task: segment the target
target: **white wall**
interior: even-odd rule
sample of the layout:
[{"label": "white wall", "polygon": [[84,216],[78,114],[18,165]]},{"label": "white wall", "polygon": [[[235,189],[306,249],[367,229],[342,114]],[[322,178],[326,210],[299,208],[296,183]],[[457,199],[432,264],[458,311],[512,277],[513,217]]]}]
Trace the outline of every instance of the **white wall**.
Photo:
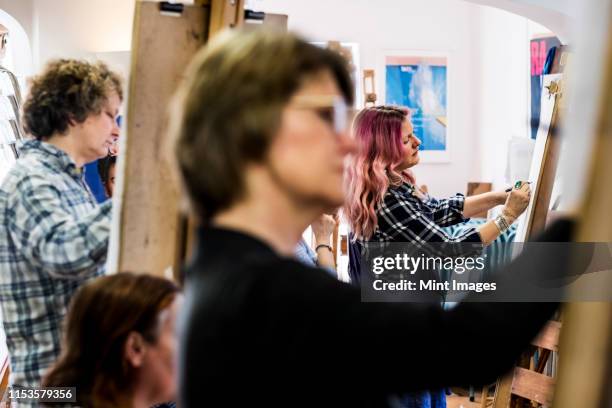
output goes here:
[{"label": "white wall", "polygon": [[19,75],[28,76],[37,72],[52,58],[64,57],[92,59],[118,52],[126,52],[131,48],[132,25],[135,0],[0,0],[0,22],[8,27],[11,33],[11,45],[13,45],[13,68]]},{"label": "white wall", "polygon": [[32,10],[30,1],[25,1],[22,3],[17,3],[13,2],[11,7],[4,7],[7,1],[0,0],[0,23],[4,25],[9,31],[9,38],[6,55],[2,65],[15,73],[21,81],[24,77],[33,74],[33,64],[31,44],[31,20]]},{"label": "white wall", "polygon": [[[417,169],[418,180],[429,185],[433,193],[440,196],[464,191],[467,181],[492,181],[503,184],[507,141],[513,135],[524,136],[527,130],[528,88],[528,41],[534,30],[528,20],[504,11],[462,0],[388,0],[373,2],[369,0],[249,0],[248,5],[264,11],[288,14],[290,29],[298,31],[315,41],[338,40],[360,44],[360,68],[377,68],[382,49],[431,50],[449,52],[451,56],[449,100],[452,117],[450,133],[451,162],[446,164],[422,164]],[[34,73],[50,59],[60,57],[94,58],[130,49],[134,0],[0,0],[0,8],[17,19],[29,37],[32,48]]]},{"label": "white wall", "polygon": [[475,120],[478,134],[480,173],[482,180],[490,181],[501,187],[505,182],[508,140],[512,137],[528,137],[529,113],[529,27],[528,20],[501,10],[488,7],[478,7],[477,13],[476,46],[477,71],[473,80],[478,92],[476,100],[478,104]]},{"label": "white wall", "polygon": [[93,54],[129,50],[131,46],[132,26],[135,1],[128,0],[34,0],[34,21],[39,33],[35,36],[37,57],[36,61],[39,67],[52,58],[62,57],[93,58]]},{"label": "white wall", "polygon": [[555,32],[563,44],[568,44],[572,42],[573,32],[579,8],[583,6],[583,0],[578,1],[572,0],[464,0],[477,4],[493,6],[530,19],[542,25]]},{"label": "white wall", "polygon": [[0,0],[0,9],[13,17],[23,28],[27,36],[31,38],[33,21],[32,22],[33,10],[33,0]]},{"label": "white wall", "polygon": [[443,164],[421,164],[415,168],[419,182],[428,184],[433,195],[443,196],[465,191],[467,181],[492,181],[503,185],[506,161],[507,141],[512,135],[527,136],[528,119],[528,20],[503,11],[458,0],[387,0],[374,3],[366,0],[311,0],[307,2],[279,0],[253,0],[250,4],[264,11],[289,14],[289,28],[317,41],[337,40],[360,43],[361,68],[377,68],[381,49],[433,50],[449,52],[452,58],[449,70],[449,109],[453,109],[450,135],[451,162]]},{"label": "white wall", "polygon": [[[382,49],[427,50],[449,52],[452,58],[449,75],[449,101],[452,117],[450,136],[451,162],[443,164],[420,164],[416,170],[419,182],[428,184],[433,194],[442,196],[465,191],[467,181],[493,181],[502,184],[505,171],[507,139],[514,135],[525,135],[527,127],[528,67],[528,41],[530,33],[528,20],[506,12],[460,0],[387,0],[374,2],[367,0],[312,0],[305,2],[298,0],[250,0],[249,5],[265,11],[289,14],[289,28],[298,31],[315,41],[338,40],[360,44],[360,68],[377,68]],[[0,10],[4,4],[21,22],[31,38],[35,71],[51,58],[60,57],[94,58],[130,49],[134,0],[26,0],[18,2],[0,0]]]}]

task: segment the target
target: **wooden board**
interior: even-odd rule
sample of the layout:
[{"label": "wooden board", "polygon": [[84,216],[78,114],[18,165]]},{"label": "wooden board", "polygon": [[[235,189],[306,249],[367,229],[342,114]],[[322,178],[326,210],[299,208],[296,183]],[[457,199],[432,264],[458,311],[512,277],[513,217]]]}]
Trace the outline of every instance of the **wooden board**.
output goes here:
[{"label": "wooden board", "polygon": [[[562,74],[545,75],[541,100],[540,122],[529,175],[532,191],[532,199],[523,216],[519,218],[515,242],[525,242],[544,229],[550,206],[550,202],[557,172],[560,143],[558,132],[561,114],[563,90],[562,83]],[[552,400],[554,388],[554,379],[521,367],[516,367],[512,373],[498,380],[496,392],[493,403],[494,408],[511,406],[516,402],[511,395],[515,395],[549,405]],[[562,323],[550,321],[534,341],[534,345],[550,350],[556,350]],[[520,248],[516,248],[515,254],[520,253]]]},{"label": "wooden board", "polygon": [[561,335],[559,367],[556,390],[553,407],[558,408],[601,408],[609,406],[610,398],[610,378],[612,374],[612,302],[581,302],[567,304],[564,310],[565,314],[564,327]]},{"label": "wooden board", "polygon": [[[514,373],[514,369],[512,371],[503,377],[499,378],[495,387],[495,391],[492,403],[492,408],[505,408],[509,406],[512,396],[512,386]],[[487,388],[485,385],[485,389]],[[483,394],[485,393],[483,390]]]},{"label": "wooden board", "polygon": [[532,342],[532,344],[538,347],[548,350],[554,351],[558,351],[558,346],[562,324],[558,321],[549,321],[546,326],[542,329],[538,335]]},{"label": "wooden board", "polygon": [[4,358],[1,366],[0,367],[0,399],[5,400],[5,395],[7,391],[9,383],[10,369],[9,362],[9,358],[8,353]]},{"label": "wooden board", "polygon": [[373,106],[376,104],[377,96],[375,90],[376,90],[375,81],[375,71],[372,69],[363,69],[362,84],[364,96],[364,107]]},{"label": "wooden board", "polygon": [[518,367],[514,371],[514,378],[511,393],[526,399],[537,402],[546,406],[550,406],[553,398],[553,391],[555,382],[554,379],[545,375],[522,368]]},{"label": "wooden board", "polygon": [[[596,57],[601,52],[601,65],[587,76],[580,70],[576,86],[581,92],[574,92],[575,98],[574,103],[580,103],[578,95],[598,95],[596,114],[579,122],[580,129],[594,129],[593,134],[572,134],[575,140],[584,141],[584,145],[591,146],[586,140],[594,142],[587,157],[589,161],[583,164],[589,168],[580,184],[585,186],[579,210],[579,230],[575,241],[582,242],[612,242],[612,218],[609,213],[612,206],[612,161],[609,156],[612,151],[612,29],[612,1],[606,0],[589,12],[602,17],[591,15],[588,24],[604,26],[607,37],[602,47],[598,48],[599,40],[588,43]],[[554,408],[592,408],[609,407],[612,400],[612,309],[612,302],[591,302],[569,303],[565,309],[565,320],[560,342],[560,365],[554,404]],[[602,283],[603,287],[612,288],[612,272],[607,270],[606,278]],[[601,81],[593,81],[593,77],[600,77]],[[590,68],[595,69],[589,59]],[[592,26],[594,33],[599,29]],[[582,49],[583,55],[588,52]],[[576,149],[581,147],[572,144]]]},{"label": "wooden board", "polygon": [[[542,369],[535,367],[535,362],[531,352],[524,352],[516,366],[510,373],[498,379],[492,403],[492,408],[502,408],[530,406],[524,403],[519,397],[545,405],[550,406],[554,394],[555,378],[542,374],[543,368],[550,357],[550,350],[557,350],[561,323],[557,321],[550,321],[532,342],[536,347],[541,347],[539,356],[540,360],[539,365]],[[488,386],[484,386],[483,395],[488,393]]]},{"label": "wooden board", "polygon": [[264,27],[269,28],[276,28],[286,32],[288,29],[288,15],[268,13],[266,13],[263,23]]},{"label": "wooden board", "polygon": [[244,20],[244,0],[210,0],[211,8],[209,30],[209,37],[213,36],[220,31],[228,27],[232,28],[241,25]]},{"label": "wooden board", "polygon": [[179,216],[179,187],[171,175],[166,131],[167,105],[178,84],[189,61],[206,40],[208,31],[209,8],[201,6],[185,6],[183,12],[176,16],[160,15],[158,2],[140,2],[136,4],[134,24],[128,113],[125,151],[120,159],[125,161],[122,194],[120,198],[120,216],[119,253],[116,267],[118,271],[142,272],[168,276],[176,273],[183,233]]}]

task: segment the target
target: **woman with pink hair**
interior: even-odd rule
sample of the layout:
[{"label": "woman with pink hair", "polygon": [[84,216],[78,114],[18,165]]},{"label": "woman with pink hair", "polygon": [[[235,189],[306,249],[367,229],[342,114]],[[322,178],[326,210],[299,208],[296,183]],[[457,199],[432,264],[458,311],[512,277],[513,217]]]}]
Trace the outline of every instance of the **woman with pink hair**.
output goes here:
[{"label": "woman with pink hair", "polygon": [[[406,242],[418,244],[426,242],[464,242],[490,244],[523,213],[529,202],[530,188],[528,183],[518,182],[510,192],[491,192],[469,197],[458,194],[447,199],[434,199],[416,187],[415,177],[410,169],[419,163],[419,147],[421,142],[414,133],[407,109],[393,106],[377,106],[364,109],[356,116],[353,127],[354,136],[361,147],[359,153],[353,156],[347,175],[347,188],[348,194],[345,211],[353,236],[353,240],[361,248],[369,242]],[[501,215],[479,227],[467,229],[457,236],[450,236],[441,228],[464,222],[470,217],[498,205],[504,205]],[[358,277],[358,271],[351,271],[351,277]]]},{"label": "woman with pink hair", "polygon": [[[528,183],[520,183],[510,192],[491,192],[469,197],[458,194],[447,199],[435,199],[417,187],[411,168],[419,163],[419,148],[421,141],[414,135],[408,109],[392,106],[377,106],[364,109],[357,115],[353,126],[354,136],[361,150],[353,156],[347,175],[347,189],[348,195],[345,207],[345,213],[352,231],[349,271],[352,283],[360,283],[360,255],[369,243],[394,242],[406,242],[420,246],[429,242],[462,242],[486,245],[492,242],[514,222],[526,208],[529,201],[530,191]],[[442,408],[446,406],[444,392],[440,391],[424,391],[395,397],[398,406],[409,408],[425,407]],[[504,207],[501,215],[477,228],[469,228],[454,236],[449,236],[442,227],[461,223],[471,216],[503,203]]]},{"label": "woman with pink hair", "polygon": [[[377,106],[364,109],[356,116],[353,127],[354,136],[361,149],[353,157],[347,173],[347,197],[345,211],[352,233],[350,245],[351,260],[349,266],[349,274],[353,283],[360,283],[360,256],[369,243],[396,242],[405,242],[421,246],[425,243],[446,242],[461,242],[488,245],[507,229],[524,211],[529,203],[530,191],[529,184],[520,182],[508,194],[504,191],[486,193],[465,198],[461,193],[447,199],[435,199],[417,187],[411,168],[419,163],[419,147],[421,142],[414,133],[407,109],[394,106]],[[424,407],[441,408],[446,406],[444,393],[440,391],[424,391],[397,396],[397,405],[408,408]],[[456,235],[450,236],[443,227],[465,222],[467,218],[498,205],[505,205],[500,215],[477,228],[468,228]]]}]

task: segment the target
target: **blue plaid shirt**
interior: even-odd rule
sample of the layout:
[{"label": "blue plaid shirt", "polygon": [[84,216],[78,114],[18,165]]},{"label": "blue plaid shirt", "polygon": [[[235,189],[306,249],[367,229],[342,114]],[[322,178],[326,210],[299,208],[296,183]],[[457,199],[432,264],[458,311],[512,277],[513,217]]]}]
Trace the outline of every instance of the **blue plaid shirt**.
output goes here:
[{"label": "blue plaid shirt", "polygon": [[460,242],[481,243],[480,235],[475,228],[468,228],[452,236],[447,233],[442,227],[458,224],[468,220],[463,216],[464,197],[461,193],[447,199],[436,199],[428,196],[424,202],[415,193],[415,187],[411,184],[405,183],[397,187],[390,187],[385,195],[381,204],[377,210],[378,224],[370,241],[375,242],[409,242],[416,245],[423,245],[433,242]]},{"label": "blue plaid shirt", "polygon": [[10,356],[11,384],[19,386],[37,386],[48,367],[54,363],[59,353],[62,323],[70,300],[76,290],[84,281],[102,274],[109,240],[111,209],[111,201],[98,205],[85,183],[82,170],[78,168],[66,153],[47,143],[31,140],[24,143],[20,150],[22,155],[6,176],[0,187],[0,301],[2,309],[2,320]]},{"label": "blue plaid shirt", "polygon": [[397,187],[389,187],[381,203],[376,209],[377,225],[372,236],[369,240],[359,239],[350,241],[349,275],[352,283],[360,284],[361,256],[370,250],[372,244],[378,247],[379,243],[398,242],[409,243],[418,247],[423,247],[429,243],[471,243],[475,251],[483,250],[482,241],[476,227],[464,228],[451,235],[444,227],[464,223],[469,220],[463,216],[465,198],[461,193],[446,199],[437,199],[426,195],[425,200],[418,197],[412,184],[406,182]]}]

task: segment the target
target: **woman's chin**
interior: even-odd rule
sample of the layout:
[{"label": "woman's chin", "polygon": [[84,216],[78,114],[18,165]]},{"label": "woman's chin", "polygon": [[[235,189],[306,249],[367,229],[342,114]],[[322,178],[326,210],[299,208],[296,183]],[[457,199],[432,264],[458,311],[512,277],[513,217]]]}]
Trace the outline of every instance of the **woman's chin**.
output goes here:
[{"label": "woman's chin", "polygon": [[109,153],[109,150],[106,148],[102,149],[101,148],[98,152],[97,150],[97,155],[96,159],[99,159],[107,157]]}]

